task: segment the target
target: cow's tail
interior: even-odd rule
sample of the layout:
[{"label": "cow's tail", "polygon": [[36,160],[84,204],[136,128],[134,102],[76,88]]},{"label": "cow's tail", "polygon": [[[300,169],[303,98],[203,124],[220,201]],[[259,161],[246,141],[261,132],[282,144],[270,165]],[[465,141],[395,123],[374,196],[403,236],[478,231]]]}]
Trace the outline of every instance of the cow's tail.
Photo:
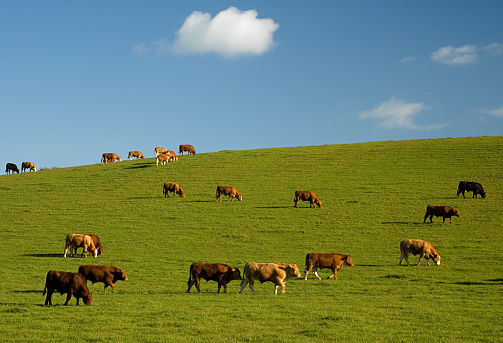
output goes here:
[{"label": "cow's tail", "polygon": [[47,286],[49,274],[48,274],[46,278],[46,282],[44,288],[43,295],[42,293],[43,297],[45,295],[47,290]]},{"label": "cow's tail", "polygon": [[305,266],[303,273],[304,272],[305,275],[308,268],[310,256],[309,252],[307,255],[306,253]]},{"label": "cow's tail", "polygon": [[187,283],[189,287],[191,283],[191,281],[192,281],[194,277],[193,276],[193,266],[191,266],[190,269],[188,282]]}]

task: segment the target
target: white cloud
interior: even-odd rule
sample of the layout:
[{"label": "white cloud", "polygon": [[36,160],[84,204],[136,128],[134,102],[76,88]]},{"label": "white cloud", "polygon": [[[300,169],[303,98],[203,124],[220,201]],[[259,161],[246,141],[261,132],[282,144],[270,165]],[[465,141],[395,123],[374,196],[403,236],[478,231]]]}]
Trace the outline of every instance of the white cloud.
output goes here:
[{"label": "white cloud", "polygon": [[242,55],[259,55],[264,53],[271,49],[274,45],[273,36],[274,32],[279,28],[279,24],[275,23],[272,19],[257,19],[258,13],[254,10],[242,11],[234,7],[230,8],[217,14],[213,19],[210,14],[196,11],[186,18],[185,22],[177,32],[177,36],[175,41],[171,47],[171,51],[181,55],[190,54],[215,53],[229,57],[234,57]]},{"label": "white cloud", "polygon": [[411,57],[406,57],[401,60],[400,62],[402,63],[413,62],[417,61],[416,57],[410,56]]},{"label": "white cloud", "polygon": [[489,110],[491,109],[483,109],[477,111],[480,113],[492,115],[496,117],[503,117],[503,105],[495,109]]},{"label": "white cloud", "polygon": [[503,55],[503,44],[493,42],[483,49],[488,52],[492,55],[497,56]]},{"label": "white cloud", "polygon": [[384,128],[405,128],[413,130],[422,130],[437,129],[445,126],[448,124],[444,124],[425,126],[421,126],[414,123],[413,119],[416,114],[429,108],[422,103],[407,103],[403,100],[392,97],[389,101],[384,102],[376,106],[370,110],[361,112],[359,116],[362,119],[377,119],[381,120],[380,126]]},{"label": "white cloud", "polygon": [[453,65],[463,65],[477,62],[478,56],[477,47],[474,45],[466,45],[458,48],[451,46],[442,47],[436,51],[431,54],[431,59],[438,63]]}]

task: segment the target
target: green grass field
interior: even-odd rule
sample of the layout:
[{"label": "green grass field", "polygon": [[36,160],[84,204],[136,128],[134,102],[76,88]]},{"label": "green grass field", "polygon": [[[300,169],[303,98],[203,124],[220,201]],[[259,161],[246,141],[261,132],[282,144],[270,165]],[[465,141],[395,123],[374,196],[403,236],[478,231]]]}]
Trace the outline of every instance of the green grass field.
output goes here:
[{"label": "green grass field", "polygon": [[[503,253],[501,249],[503,213],[503,137],[420,140],[220,152],[180,157],[180,161],[157,167],[154,159],[45,170],[39,172],[0,176],[0,341],[53,342],[85,341],[92,342],[317,342],[321,341],[356,342],[503,342]],[[285,294],[274,295],[273,283],[255,284],[256,296],[248,287],[239,295],[240,281],[229,282],[226,294],[217,294],[216,282],[201,282],[202,293],[186,293],[190,263],[198,261],[225,263],[243,269],[246,262],[293,262],[303,271],[306,252],[351,253],[355,266],[340,269],[337,281],[325,279],[331,272],[320,270],[321,282],[311,273],[307,281],[302,278],[288,280]],[[80,264],[106,264],[126,269],[130,281],[118,281],[115,292],[103,293],[103,283],[88,284],[93,296],[93,306],[76,306],[74,298],[64,307],[66,295],[53,294],[53,307],[44,306],[43,289],[47,270],[77,271]],[[411,267],[399,266],[399,241],[413,237],[432,241],[443,259],[441,265],[428,267],[425,259],[417,268],[418,255],[410,258]],[[89,232],[99,235],[106,251],[99,258],[63,257],[66,233]],[[427,204],[452,206],[460,210],[461,216],[443,224],[441,218],[422,224]],[[487,194],[486,199],[456,198],[457,184],[462,180],[481,182]],[[312,210],[306,202],[294,208],[293,198],[296,188],[316,191],[324,206]],[[215,188],[220,184],[236,186],[243,196],[243,201],[215,202]],[[164,198],[161,187],[165,181],[180,183],[187,198]]]}]

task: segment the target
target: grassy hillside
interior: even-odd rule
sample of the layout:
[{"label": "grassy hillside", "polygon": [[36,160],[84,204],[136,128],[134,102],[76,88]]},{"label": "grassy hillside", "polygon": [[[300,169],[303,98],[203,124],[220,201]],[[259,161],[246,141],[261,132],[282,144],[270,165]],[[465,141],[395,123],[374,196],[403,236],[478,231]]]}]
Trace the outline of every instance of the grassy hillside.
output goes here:
[{"label": "grassy hillside", "polygon": [[[120,341],[124,342],[153,341],[240,341],[257,342],[376,341],[380,342],[424,340],[440,342],[500,342],[503,331],[503,253],[500,245],[503,196],[503,137],[477,137],[471,138],[422,140],[220,152],[180,157],[179,162],[157,167],[153,159],[47,170],[39,172],[0,176],[0,335],[2,341]],[[291,279],[286,286],[286,294],[273,295],[273,283],[256,284],[256,296],[248,288],[239,295],[239,281],[230,282],[227,294],[217,294],[216,282],[201,282],[202,294],[186,293],[189,265],[196,261],[218,262],[240,267],[241,272],[246,262],[295,262],[302,272],[306,253],[315,251],[351,254],[356,266],[340,269],[337,281],[327,279],[329,270],[318,272],[325,279]],[[88,284],[93,296],[93,306],[63,306],[66,296],[53,295],[53,307],[44,306],[43,291],[47,270],[77,271],[80,264],[107,264],[127,269],[129,280],[116,283],[117,294],[103,293],[103,283]],[[442,258],[442,265],[398,267],[400,241],[411,237],[433,241]],[[89,232],[99,235],[106,249],[99,258],[62,258],[66,233]],[[441,217],[423,225],[423,218],[427,204],[447,205],[460,209],[461,217],[443,225]],[[487,193],[486,199],[456,198],[457,183],[462,180],[481,182]],[[322,201],[322,208],[313,209],[301,201],[299,209],[292,206],[295,189],[315,190]],[[215,203],[215,188],[221,184],[236,186],[243,196],[243,201]],[[164,198],[161,187],[165,181],[180,183],[187,198]],[[415,265],[418,256],[409,259]]]}]

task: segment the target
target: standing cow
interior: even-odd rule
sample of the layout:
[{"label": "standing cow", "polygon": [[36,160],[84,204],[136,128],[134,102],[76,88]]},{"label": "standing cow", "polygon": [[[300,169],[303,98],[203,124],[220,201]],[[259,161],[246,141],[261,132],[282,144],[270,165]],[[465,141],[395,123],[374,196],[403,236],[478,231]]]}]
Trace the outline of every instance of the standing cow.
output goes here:
[{"label": "standing cow", "polygon": [[156,155],[156,165],[157,167],[160,161],[161,165],[165,165],[168,161],[169,157],[168,154],[164,153],[163,153]]},{"label": "standing cow", "polygon": [[78,273],[85,277],[86,281],[88,280],[92,282],[93,285],[96,282],[100,282],[104,283],[104,291],[106,294],[107,287],[110,286],[112,287],[112,292],[115,293],[115,283],[119,280],[128,280],[125,270],[113,266],[103,265],[81,265],[79,268]]},{"label": "standing cow", "polygon": [[345,265],[350,266],[354,265],[351,255],[345,255],[334,253],[308,253],[306,256],[305,268],[304,270],[305,276],[305,280],[307,280],[308,275],[312,268],[314,274],[317,278],[321,280],[321,277],[317,274],[317,269],[325,269],[323,268],[331,269],[333,274],[328,277],[337,280],[337,271],[341,269]]},{"label": "standing cow", "polygon": [[143,156],[142,152],[138,151],[129,151],[128,158],[130,160],[132,160],[133,157],[136,157],[138,159],[144,159],[144,154]]},{"label": "standing cow", "polygon": [[229,196],[227,201],[231,200],[232,201],[236,198],[240,201],[242,201],[242,196],[235,187],[229,186],[218,186],[216,190],[216,201],[222,201],[221,197],[223,193],[223,195],[227,195]]},{"label": "standing cow", "polygon": [[12,173],[13,174],[14,172],[19,173],[19,170],[16,164],[12,163],[7,163],[5,172],[8,174]]},{"label": "standing cow", "polygon": [[82,246],[83,248],[82,256],[87,257],[87,252],[92,252],[95,258],[98,254],[98,249],[97,249],[91,236],[83,234],[67,234],[64,254],[65,259],[67,252],[69,248],[71,256],[73,256],[74,248],[76,253],[76,248]]},{"label": "standing cow", "polygon": [[167,153],[168,149],[165,147],[155,147],[155,155],[157,156],[159,154]]},{"label": "standing cow", "polygon": [[36,172],[38,170],[35,168],[35,164],[32,162],[22,162],[21,172],[24,172],[27,168],[30,172],[32,171]]},{"label": "standing cow", "polygon": [[118,154],[112,153],[103,153],[102,158],[101,160],[103,164],[107,164],[109,162],[122,161],[122,158],[117,155]]},{"label": "standing cow", "polygon": [[185,198],[185,194],[183,190],[179,184],[167,182],[163,184],[163,195],[164,193],[165,197],[169,197],[169,192],[173,193],[173,197],[178,194],[181,197]]},{"label": "standing cow", "polygon": [[189,293],[192,286],[195,285],[199,293],[202,293],[199,286],[201,277],[207,281],[216,281],[218,284],[218,294],[222,286],[224,287],[224,294],[226,291],[226,286],[230,281],[235,280],[241,280],[241,275],[239,269],[236,267],[231,267],[225,264],[214,263],[198,262],[194,262],[190,267],[190,274],[189,276],[187,293]]},{"label": "standing cow", "polygon": [[267,281],[273,282],[275,285],[274,293],[277,294],[277,290],[279,286],[283,287],[281,293],[285,293],[285,282],[291,277],[302,277],[296,264],[276,263],[260,263],[250,262],[245,265],[243,276],[243,279],[239,293],[242,293],[247,284],[248,284],[253,293],[256,294],[254,287],[254,281],[257,280],[263,283]]},{"label": "standing cow", "polygon": [[43,295],[47,294],[45,305],[52,305],[52,294],[56,291],[62,295],[67,292],[67,298],[65,304],[66,306],[73,295],[77,300],[77,306],[81,297],[86,305],[91,306],[92,299],[92,295],[89,291],[86,283],[86,279],[82,275],[70,272],[56,271],[49,271],[47,274]]},{"label": "standing cow", "polygon": [[317,194],[315,192],[302,190],[296,190],[295,193],[294,204],[295,202],[295,207],[298,208],[299,199],[300,200],[305,201],[309,201],[310,203],[310,207],[316,207],[317,204],[321,209],[321,202],[318,198]]},{"label": "standing cow", "polygon": [[[90,236],[94,244],[94,245],[98,252],[97,255],[102,255],[104,250],[104,247],[101,242],[99,237],[97,235],[88,233],[81,233],[78,235],[86,235]],[[84,241],[83,239],[80,246],[74,246],[73,249],[73,253],[71,250],[70,252],[72,256],[77,254],[77,248],[81,247],[84,248]]]},{"label": "standing cow", "polygon": [[430,265],[429,259],[432,259],[438,265],[440,265],[440,256],[432,243],[424,240],[413,239],[411,240],[405,240],[400,242],[400,248],[401,254],[399,262],[399,266],[400,266],[404,257],[408,267],[409,266],[408,257],[409,253],[416,255],[420,254],[419,260],[416,266],[419,266],[422,259],[426,258],[429,267]]},{"label": "standing cow", "polygon": [[426,214],[425,214],[423,223],[426,223],[425,222],[428,216],[430,220],[430,222],[432,222],[432,218],[433,216],[438,217],[443,217],[443,223],[445,223],[445,219],[448,218],[450,219],[450,223],[452,223],[452,216],[455,216],[460,217],[460,213],[458,209],[453,208],[449,206],[444,206],[428,205],[426,210]]},{"label": "standing cow", "polygon": [[473,197],[477,198],[477,195],[480,194],[482,198],[486,198],[486,194],[481,184],[477,182],[474,182],[460,181],[458,187],[457,194],[458,198],[461,192],[463,196],[465,199],[465,191],[468,192],[473,192]]},{"label": "standing cow", "polygon": [[184,152],[188,152],[186,153],[191,154],[195,155],[197,153],[192,145],[185,144],[181,144],[179,147],[179,154],[182,155],[183,155]]}]

